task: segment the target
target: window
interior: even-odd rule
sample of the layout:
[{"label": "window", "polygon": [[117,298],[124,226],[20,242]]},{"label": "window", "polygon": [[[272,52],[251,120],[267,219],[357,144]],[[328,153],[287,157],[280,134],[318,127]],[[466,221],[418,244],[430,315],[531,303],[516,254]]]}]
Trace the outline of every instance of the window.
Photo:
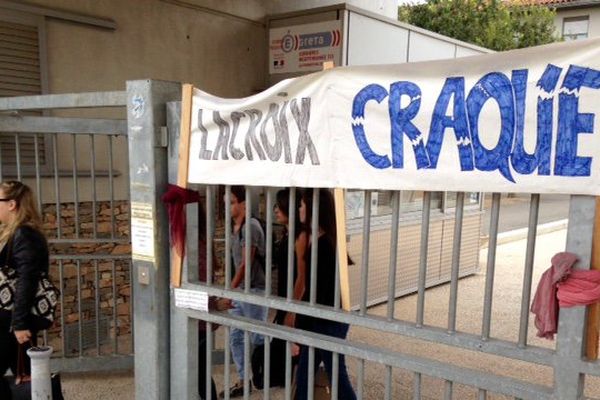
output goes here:
[{"label": "window", "polygon": [[[392,193],[389,191],[371,191],[371,216],[383,216],[392,214]],[[362,218],[364,214],[364,206],[365,196],[364,191],[358,190],[348,190],[346,193],[346,215],[349,220],[353,219]],[[400,208],[401,213],[413,212],[422,210],[423,200],[423,191],[401,191]],[[431,201],[431,205],[432,209],[441,209],[442,192],[432,192]]]},{"label": "window", "polygon": [[[364,214],[364,210],[365,192],[361,190],[355,190],[351,189],[346,192],[346,213],[348,220],[353,220],[363,218]],[[383,216],[392,214],[392,192],[388,191],[371,191],[371,216]],[[404,215],[411,212],[418,212],[422,211],[423,201],[423,191],[401,191],[400,206],[400,212]],[[449,208],[454,208],[456,205],[456,192],[431,192],[431,210],[437,210],[444,211]],[[479,204],[479,193],[470,192],[465,195],[464,206],[475,206]]]},{"label": "window", "polygon": [[[38,95],[45,92],[45,80],[44,17],[0,8],[0,97]],[[3,174],[10,175],[16,175],[17,153],[17,141],[14,134],[7,132],[1,132],[0,139],[2,167]],[[34,172],[36,164],[35,141],[33,135],[24,135],[20,134],[18,138],[21,173],[30,174]],[[38,161],[41,168],[48,167],[50,147],[46,138],[39,135],[37,146]],[[41,115],[40,112],[28,112],[21,115]]]},{"label": "window", "polygon": [[[480,200],[480,193],[476,192],[466,192],[464,200],[464,207],[478,205]],[[457,192],[445,192],[445,208],[456,208],[456,198]]]},{"label": "window", "polygon": [[584,39],[588,37],[589,20],[589,16],[581,16],[577,17],[564,18],[563,23],[563,34],[562,36],[565,41],[569,41],[573,40]]}]

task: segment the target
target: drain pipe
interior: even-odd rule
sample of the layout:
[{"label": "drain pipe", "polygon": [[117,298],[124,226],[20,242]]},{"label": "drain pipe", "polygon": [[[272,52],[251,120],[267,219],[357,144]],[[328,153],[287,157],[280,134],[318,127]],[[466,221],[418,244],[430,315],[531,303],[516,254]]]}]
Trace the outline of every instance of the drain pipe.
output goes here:
[{"label": "drain pipe", "polygon": [[27,350],[27,353],[31,360],[31,400],[45,400],[52,399],[50,364],[50,357],[53,351],[53,348],[49,346],[45,346],[41,347],[33,347]]}]

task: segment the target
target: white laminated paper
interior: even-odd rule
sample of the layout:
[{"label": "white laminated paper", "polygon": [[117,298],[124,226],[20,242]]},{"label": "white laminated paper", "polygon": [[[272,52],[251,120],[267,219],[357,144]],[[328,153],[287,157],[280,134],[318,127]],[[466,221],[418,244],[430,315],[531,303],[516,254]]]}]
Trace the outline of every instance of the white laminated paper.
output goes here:
[{"label": "white laminated paper", "polygon": [[175,303],[176,307],[181,308],[186,308],[201,311],[208,311],[208,300],[209,298],[208,293],[194,290],[183,289],[177,288],[174,291]]}]

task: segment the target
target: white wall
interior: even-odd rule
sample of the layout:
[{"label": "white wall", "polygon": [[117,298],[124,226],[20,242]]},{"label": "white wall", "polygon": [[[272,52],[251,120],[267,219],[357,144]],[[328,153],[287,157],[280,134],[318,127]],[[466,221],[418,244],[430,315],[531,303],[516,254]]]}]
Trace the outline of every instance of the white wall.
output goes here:
[{"label": "white wall", "polygon": [[409,30],[405,29],[352,12],[349,18],[348,49],[348,65],[390,64],[397,63],[402,63],[407,61]]},{"label": "white wall", "polygon": [[350,11],[348,21],[348,54],[347,65],[389,64],[444,59],[482,54],[489,52],[488,50],[423,30],[407,24],[402,24],[372,18]]},{"label": "white wall", "polygon": [[555,20],[555,31],[558,37],[562,37],[563,31],[563,22],[564,18],[585,16],[589,16],[589,26],[588,37],[591,38],[600,36],[600,7],[589,7],[591,8],[568,9],[569,10],[557,9]]},{"label": "white wall", "polygon": [[[337,4],[339,0],[179,0],[177,4],[170,0],[29,0],[29,4],[70,12],[114,20],[117,27],[112,31],[55,19],[46,19],[48,85],[50,93],[62,93],[125,90],[125,81],[146,78],[192,83],[204,90],[222,97],[243,97],[265,89],[267,85],[267,44],[266,15]],[[406,35],[407,29],[352,13],[354,28],[349,34],[351,40],[350,55],[354,60],[351,64],[404,62],[407,54]],[[116,181],[116,198],[121,199],[129,197],[127,147],[119,144],[116,148],[113,167],[122,174]],[[351,0],[347,3],[396,20],[397,8],[396,0]],[[124,110],[104,109],[53,112],[57,116],[125,118]],[[71,141],[62,139],[59,144],[59,169],[68,171],[72,168]],[[78,162],[79,170],[89,170],[90,163],[84,155],[90,154],[84,141],[80,141],[76,150],[82,155]],[[102,155],[96,161],[98,169],[107,169],[106,143],[97,143],[98,150]],[[92,192],[89,180],[84,178],[79,182],[82,201],[89,200]],[[368,39],[374,36],[392,38],[394,47],[380,48]],[[420,37],[415,34],[411,40],[410,61],[427,58],[412,42]],[[67,202],[72,195],[72,179],[64,179],[61,188]],[[53,193],[53,182],[47,179],[43,193]],[[105,199],[108,195],[105,184],[98,188],[98,196]],[[448,50],[446,56],[452,57],[455,50]],[[441,53],[436,50],[431,54],[439,57]]]},{"label": "white wall", "polygon": [[[266,30],[264,22],[256,22],[250,19],[265,14],[258,1],[212,1],[219,6],[214,13],[209,10],[184,7],[160,0],[86,0],[33,0],[28,3],[49,8],[114,20],[117,26],[114,31],[53,19],[46,19],[49,93],[67,93],[93,91],[125,91],[125,81],[145,78],[192,83],[204,90],[223,97],[243,97],[264,89],[266,80]],[[116,179],[116,199],[129,198],[127,140],[122,140],[115,148],[113,168],[122,174]],[[54,116],[125,118],[125,109],[118,109],[54,111]],[[71,172],[73,159],[70,138],[59,139],[59,169]],[[90,171],[89,148],[85,139],[78,141],[78,170]],[[106,142],[101,140],[97,144],[98,157],[96,164],[98,169],[108,170]],[[90,201],[92,192],[90,179],[79,178],[80,201]],[[61,179],[61,196],[63,201],[71,201],[73,194],[72,178]],[[52,179],[45,179],[42,191],[47,200],[54,200],[54,187]],[[97,189],[99,198],[108,199],[107,178],[100,178]],[[249,20],[240,19],[226,13],[249,15]]]},{"label": "white wall", "polygon": [[317,0],[270,0],[269,10],[270,14],[284,13],[289,12],[339,4],[344,2],[353,6],[358,7],[377,14],[393,19],[397,19],[398,11],[398,5],[396,0]]}]

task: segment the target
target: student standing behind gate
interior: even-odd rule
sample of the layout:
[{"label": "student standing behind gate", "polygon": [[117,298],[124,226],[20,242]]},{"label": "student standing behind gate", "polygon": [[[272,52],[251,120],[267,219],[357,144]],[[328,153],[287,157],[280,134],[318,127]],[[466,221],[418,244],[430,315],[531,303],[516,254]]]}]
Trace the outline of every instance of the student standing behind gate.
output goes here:
[{"label": "student standing behind gate", "polygon": [[[288,242],[291,236],[294,241],[293,270],[293,291],[291,295],[292,299],[301,300],[304,293],[305,273],[306,269],[305,258],[305,254],[308,241],[308,234],[304,225],[300,222],[298,208],[300,203],[298,199],[294,207],[295,217],[295,230],[292,235],[289,232],[289,207],[290,189],[284,189],[277,192],[274,210],[276,221],[285,227],[284,235],[274,248],[273,261],[277,267],[278,271],[278,279],[277,277],[278,288],[277,295],[281,297],[287,297],[288,257]],[[278,310],[275,317],[274,322],[281,325],[285,324],[291,327],[295,324],[293,313],[288,313],[282,310]]]},{"label": "student standing behind gate", "polygon": [[[276,193],[276,202],[273,209],[277,223],[284,226],[283,236],[273,245],[273,264],[277,269],[277,296],[287,298],[288,264],[288,246],[289,240],[294,240],[293,262],[291,268],[294,283],[294,288],[290,296],[297,300],[301,300],[304,289],[305,273],[305,264],[304,255],[308,240],[307,234],[299,219],[298,212],[299,198],[292,208],[294,213],[295,227],[294,232],[289,233],[289,225],[290,189],[282,189]],[[270,386],[285,386],[286,360],[286,341],[274,337],[271,342],[270,361]],[[252,355],[253,377],[253,382],[256,388],[263,388],[264,362],[264,346],[258,346]],[[294,316],[282,310],[277,310],[273,322],[279,325],[287,325],[293,327],[294,323]],[[297,364],[298,358],[295,354],[291,361],[294,368]]]},{"label": "student standing behind gate", "polygon": [[[310,284],[311,268],[317,267],[316,303],[329,306],[334,306],[336,258],[336,229],[335,210],[333,196],[329,190],[320,188],[319,193],[318,238],[310,237],[305,257],[307,266],[305,290],[302,300],[308,302],[310,298]],[[335,337],[345,339],[349,328],[347,324],[298,314],[296,318],[296,326],[301,329]],[[295,400],[307,400],[307,393],[309,352],[307,346],[302,346],[296,378],[296,395]],[[339,386],[338,399],[355,400],[356,396],[350,382],[346,367],[344,354],[339,354],[339,371],[338,378]],[[301,222],[307,226],[312,218],[312,190],[306,190],[302,195],[299,213]],[[332,380],[332,352],[315,348],[314,357],[316,367],[323,361],[330,383]],[[318,242],[317,255],[317,266],[311,266],[310,259],[312,244]]]},{"label": "student standing behind gate", "polygon": [[[231,283],[232,288],[245,288],[245,253],[246,239],[245,224],[250,223],[250,257],[251,263],[250,268],[250,291],[254,293],[263,293],[265,286],[265,274],[261,261],[265,254],[265,242],[264,233],[258,220],[253,218],[249,221],[245,221],[246,209],[246,192],[244,186],[232,186],[230,203],[232,222],[231,250],[232,260],[235,267],[235,274]],[[247,360],[244,359],[244,331],[232,327],[230,337],[230,345],[232,356],[238,372],[239,380],[229,389],[230,397],[243,396],[244,367]],[[262,321],[267,321],[267,308],[233,300],[230,315],[241,316]],[[251,343],[254,347],[263,343],[263,337],[254,333],[250,333]],[[220,397],[224,397],[223,391]]]}]

